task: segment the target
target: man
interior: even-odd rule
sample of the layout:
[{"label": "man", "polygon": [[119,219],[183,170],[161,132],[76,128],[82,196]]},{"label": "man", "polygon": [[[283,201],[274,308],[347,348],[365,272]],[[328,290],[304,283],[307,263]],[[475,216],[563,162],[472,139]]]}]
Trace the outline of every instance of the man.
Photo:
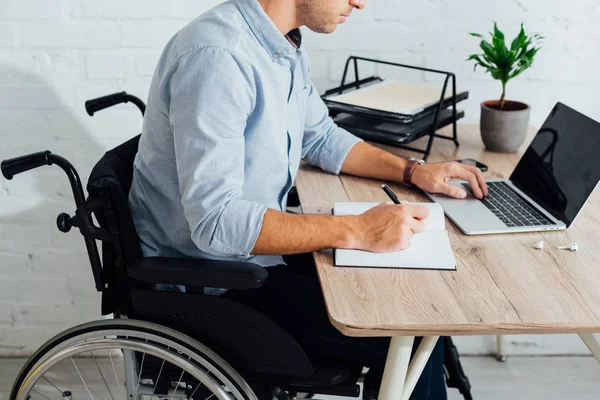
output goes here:
[{"label": "man", "polygon": [[[413,235],[423,231],[423,220],[429,216],[427,207],[383,204],[360,216],[296,215],[284,212],[288,194],[302,159],[333,174],[343,173],[390,181],[408,181],[426,191],[443,192],[455,197],[466,197],[465,191],[445,184],[451,177],[468,180],[477,198],[487,195],[487,188],[478,169],[456,163],[420,165],[392,155],[369,145],[336,126],[328,116],[328,111],[311,82],[309,61],[298,28],[303,25],[318,33],[331,33],[357,9],[363,9],[367,0],[231,0],[209,11],[178,32],[168,44],[160,60],[152,82],[130,197],[130,204],[145,256],[193,257],[224,260],[250,261],[269,268],[269,278],[262,288],[243,292],[212,289],[211,294],[227,296],[257,308],[289,331],[312,358],[337,359],[370,367],[364,398],[376,398],[390,339],[344,337],[329,324],[320,289],[309,252],[330,248],[348,248],[379,252],[395,251],[407,248]],[[439,347],[413,394],[414,398],[446,398]]]}]

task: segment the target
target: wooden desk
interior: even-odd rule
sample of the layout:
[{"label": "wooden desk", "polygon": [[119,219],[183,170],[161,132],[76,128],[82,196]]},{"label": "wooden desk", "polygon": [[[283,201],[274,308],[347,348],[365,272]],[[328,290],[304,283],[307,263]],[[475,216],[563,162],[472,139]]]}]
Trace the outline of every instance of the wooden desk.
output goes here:
[{"label": "wooden desk", "polygon": [[[340,268],[333,266],[332,251],[316,252],[315,259],[330,319],[334,326],[347,336],[393,336],[380,398],[408,398],[439,336],[458,335],[550,334],[578,333],[600,362],[600,346],[592,334],[600,331],[600,190],[596,192],[568,231],[480,236],[465,236],[448,219],[447,227],[457,261],[457,271],[417,271],[393,269]],[[330,213],[335,201],[389,201],[380,187],[382,182],[349,176],[337,177],[305,165],[301,169],[296,182],[304,213]],[[484,150],[477,125],[459,125],[459,149],[450,141],[436,140],[429,162],[474,158],[490,166],[485,178],[508,178],[536,133],[533,127],[519,152],[512,154],[491,153]],[[392,188],[404,201],[430,201],[421,193],[393,183]],[[409,369],[408,360],[414,336],[425,336],[422,346]],[[575,253],[556,249],[573,242],[579,243],[580,251]],[[408,157],[410,153],[400,149],[382,146],[393,153]],[[543,239],[546,244],[544,251],[535,250],[532,244]]]}]

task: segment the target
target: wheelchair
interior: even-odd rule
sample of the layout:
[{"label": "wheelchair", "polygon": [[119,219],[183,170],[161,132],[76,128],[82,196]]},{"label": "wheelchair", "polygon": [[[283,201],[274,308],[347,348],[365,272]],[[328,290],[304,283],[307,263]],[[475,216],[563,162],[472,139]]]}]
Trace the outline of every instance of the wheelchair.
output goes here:
[{"label": "wheelchair", "polygon": [[[92,170],[87,185],[87,198],[76,169],[65,158],[47,151],[2,161],[1,172],[7,180],[16,175],[46,165],[57,165],[68,175],[77,208],[73,216],[63,213],[57,217],[57,228],[65,234],[75,226],[83,236],[90,262],[96,290],[102,293],[101,314],[112,318],[83,324],[64,331],[43,344],[24,365],[15,382],[9,400],[57,399],[70,400],[88,396],[92,399],[179,399],[260,400],[267,399],[290,400],[302,393],[307,399],[316,394],[359,397],[362,365],[344,365],[330,361],[323,363],[310,359],[289,333],[267,317],[250,307],[218,296],[204,295],[204,288],[246,290],[261,287],[268,277],[268,270],[253,263],[158,257],[146,258],[142,256],[138,237],[128,205],[128,195],[132,180],[134,159],[138,149],[139,135],[104,154]],[[470,399],[468,380],[462,371],[456,350],[447,337],[445,352],[447,384],[458,388]],[[138,97],[121,92],[85,102],[88,115],[118,104],[132,102],[144,115],[145,105]],[[186,291],[176,292],[155,289],[160,285],[184,286]],[[300,203],[292,192],[291,202]],[[96,242],[101,244],[101,256]]]}]

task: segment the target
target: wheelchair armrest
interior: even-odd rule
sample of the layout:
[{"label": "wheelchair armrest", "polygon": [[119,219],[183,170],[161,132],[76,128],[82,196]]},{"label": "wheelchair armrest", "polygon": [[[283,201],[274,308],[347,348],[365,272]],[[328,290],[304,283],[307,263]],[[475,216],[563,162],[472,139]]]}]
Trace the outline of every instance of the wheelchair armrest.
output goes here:
[{"label": "wheelchair armrest", "polygon": [[127,272],[129,277],[141,282],[153,284],[165,284],[209,287],[244,290],[262,287],[268,276],[267,270],[261,266],[247,262],[235,262],[188,258],[156,257],[149,257],[140,259],[128,266]]}]

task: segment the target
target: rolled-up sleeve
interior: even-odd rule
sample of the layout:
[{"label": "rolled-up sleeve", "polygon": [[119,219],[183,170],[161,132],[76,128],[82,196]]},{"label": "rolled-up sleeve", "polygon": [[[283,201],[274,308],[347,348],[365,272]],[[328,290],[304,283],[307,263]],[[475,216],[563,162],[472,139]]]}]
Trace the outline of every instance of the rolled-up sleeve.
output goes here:
[{"label": "rolled-up sleeve", "polygon": [[304,135],[302,146],[302,158],[312,165],[320,168],[330,173],[339,174],[342,168],[343,162],[353,146],[362,140],[336,125],[334,121],[329,116],[328,110],[311,81],[307,103]]},{"label": "rolled-up sleeve", "polygon": [[252,77],[246,65],[225,49],[214,47],[197,50],[182,57],[170,68],[171,73],[163,84],[170,98],[169,117],[174,137],[176,164],[183,210],[191,232],[192,240],[201,251],[215,255],[249,257],[259,235],[267,206],[242,199],[244,180],[245,150],[244,133],[248,116],[254,107],[255,97]]}]

